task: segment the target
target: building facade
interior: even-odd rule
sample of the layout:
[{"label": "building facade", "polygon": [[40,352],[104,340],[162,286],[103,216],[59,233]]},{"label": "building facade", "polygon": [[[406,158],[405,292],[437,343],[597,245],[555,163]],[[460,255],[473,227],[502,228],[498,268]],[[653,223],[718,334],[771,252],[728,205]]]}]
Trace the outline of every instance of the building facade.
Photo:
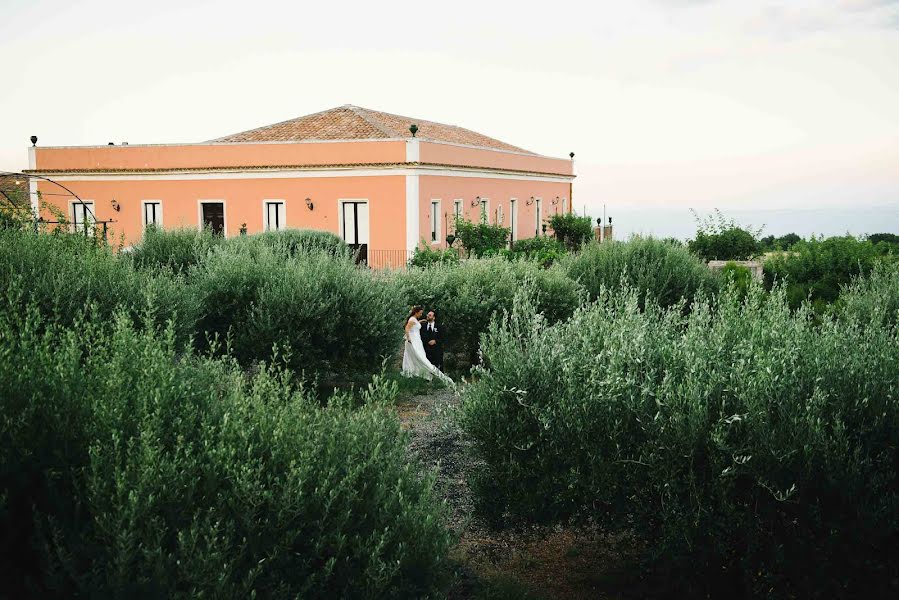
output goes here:
[{"label": "building facade", "polygon": [[456,216],[471,220],[482,219],[511,228],[513,240],[534,237],[551,214],[571,211],[573,160],[541,156],[463,128],[348,106],[342,107],[198,144],[148,145],[121,145],[29,148],[29,173],[52,179],[72,191],[81,201],[50,192],[51,184],[31,177],[33,207],[38,211],[37,198],[63,212],[75,227],[90,227],[92,220],[111,221],[108,231],[111,241],[123,237],[126,246],[138,242],[148,224],[164,228],[209,227],[226,236],[288,228],[310,228],[334,232],[366,255],[373,266],[401,266],[417,246],[445,247]]}]

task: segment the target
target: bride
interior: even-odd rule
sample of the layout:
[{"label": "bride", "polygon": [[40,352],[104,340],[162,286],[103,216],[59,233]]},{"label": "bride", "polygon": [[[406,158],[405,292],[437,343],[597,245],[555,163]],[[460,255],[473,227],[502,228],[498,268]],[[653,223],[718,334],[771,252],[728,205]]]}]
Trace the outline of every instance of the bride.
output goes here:
[{"label": "bride", "polygon": [[409,377],[421,377],[430,381],[434,376],[451,386],[454,385],[451,379],[434,366],[427,358],[420,334],[423,310],[422,306],[414,306],[406,322],[405,329],[405,340],[402,371],[403,375]]}]

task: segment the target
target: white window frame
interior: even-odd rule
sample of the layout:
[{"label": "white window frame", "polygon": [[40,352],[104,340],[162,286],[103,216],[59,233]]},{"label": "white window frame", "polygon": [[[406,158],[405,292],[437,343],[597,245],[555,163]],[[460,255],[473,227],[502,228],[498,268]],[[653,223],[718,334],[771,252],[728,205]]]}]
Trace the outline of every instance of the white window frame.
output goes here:
[{"label": "white window frame", "polygon": [[156,216],[157,218],[155,224],[159,229],[163,228],[163,204],[161,200],[155,199],[141,200],[142,219],[143,227],[145,231],[147,226],[147,204],[157,204],[158,208]]},{"label": "white window frame", "polygon": [[[366,242],[369,247],[369,251],[371,248],[371,204],[367,198],[360,198],[356,199],[350,198],[338,199],[338,230],[337,234],[341,239],[345,241],[344,234],[344,205],[348,203],[363,203],[367,205],[368,209],[368,242]],[[358,238],[358,230],[357,232],[357,240]]]},{"label": "white window frame", "polygon": [[563,197],[562,200],[562,212],[563,214],[567,214],[569,212],[568,207],[568,199]]},{"label": "white window frame", "polygon": [[441,209],[442,199],[432,199],[430,205],[431,218],[430,227],[430,234],[432,238],[429,242],[433,245],[439,245],[441,242]]},{"label": "white window frame", "polygon": [[504,223],[504,215],[503,206],[500,202],[496,208],[496,224],[502,226]]},{"label": "white window frame", "polygon": [[[263,231],[280,231],[286,229],[286,201],[282,199],[263,199],[262,203],[263,219]],[[276,211],[279,218],[279,225],[274,229],[272,229],[269,219],[269,204],[276,204],[280,206]]]},{"label": "white window frame", "polygon": [[535,198],[535,237],[541,235],[542,231],[542,227],[541,229],[543,215],[542,214],[542,198],[537,197],[539,198]]},{"label": "white window frame", "polygon": [[198,230],[202,231],[204,227],[203,215],[203,211],[202,209],[204,204],[222,204],[223,208],[223,230],[222,234],[224,239],[228,237],[228,217],[227,204],[224,199],[200,199],[197,206],[198,222]]},{"label": "white window frame", "polygon": [[[94,235],[96,230],[96,204],[94,200],[84,199],[80,201],[76,200],[70,200],[70,205],[69,214],[72,220],[72,231],[75,233],[85,233],[85,228],[83,223],[90,219],[92,220],[88,228],[89,235]],[[81,208],[85,221],[79,226],[76,213],[76,207]],[[81,205],[86,205],[90,208],[90,213],[87,212],[86,207]]]},{"label": "white window frame", "polygon": [[518,198],[510,198],[510,217],[511,241],[516,241],[518,237],[517,233],[518,225],[517,212],[518,202]]},{"label": "white window frame", "polygon": [[479,212],[480,211],[479,215],[481,222],[490,223],[490,203],[489,198],[480,198]]},{"label": "white window frame", "polygon": [[463,199],[458,198],[454,200],[454,223],[456,218],[463,220],[465,216],[464,213],[464,208]]}]

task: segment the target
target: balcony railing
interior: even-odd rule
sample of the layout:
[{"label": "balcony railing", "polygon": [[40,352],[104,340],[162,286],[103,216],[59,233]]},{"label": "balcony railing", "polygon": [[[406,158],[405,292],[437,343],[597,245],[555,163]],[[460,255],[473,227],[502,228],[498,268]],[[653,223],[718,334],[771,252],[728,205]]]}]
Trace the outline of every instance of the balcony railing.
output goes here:
[{"label": "balcony railing", "polygon": [[[357,263],[366,264],[373,269],[405,269],[415,252],[403,249],[372,249],[365,245],[361,245],[358,247],[353,247],[356,257]],[[462,255],[461,250],[453,248],[458,252]]]}]

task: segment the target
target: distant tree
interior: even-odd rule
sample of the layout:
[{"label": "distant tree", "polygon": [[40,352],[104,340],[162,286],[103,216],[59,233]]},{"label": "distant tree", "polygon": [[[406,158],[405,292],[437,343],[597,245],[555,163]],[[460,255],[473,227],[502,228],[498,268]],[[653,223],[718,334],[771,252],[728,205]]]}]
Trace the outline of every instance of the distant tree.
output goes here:
[{"label": "distant tree", "polygon": [[875,233],[867,236],[867,240],[876,245],[881,242],[885,242],[889,244],[899,245],[899,235],[891,233]]},{"label": "distant tree", "polygon": [[779,250],[789,250],[797,243],[802,239],[800,236],[795,233],[789,233],[785,235],[778,238],[776,243]]},{"label": "distant tree", "polygon": [[715,214],[704,219],[700,218],[694,211],[694,216],[697,221],[697,231],[695,239],[688,243],[689,250],[704,260],[748,260],[759,254],[762,249],[758,239],[761,229],[755,230],[741,228],[732,220],[725,218],[723,214],[716,209]]}]

